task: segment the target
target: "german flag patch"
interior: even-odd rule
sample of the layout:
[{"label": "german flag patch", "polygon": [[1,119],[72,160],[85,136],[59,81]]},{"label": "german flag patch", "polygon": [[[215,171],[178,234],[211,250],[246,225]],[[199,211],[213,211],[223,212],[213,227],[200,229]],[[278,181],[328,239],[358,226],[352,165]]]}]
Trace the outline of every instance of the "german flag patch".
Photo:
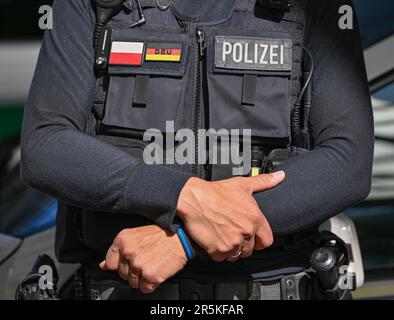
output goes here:
[{"label": "german flag patch", "polygon": [[180,62],[182,54],[182,43],[148,43],[146,47],[145,61],[149,61],[170,62]]}]

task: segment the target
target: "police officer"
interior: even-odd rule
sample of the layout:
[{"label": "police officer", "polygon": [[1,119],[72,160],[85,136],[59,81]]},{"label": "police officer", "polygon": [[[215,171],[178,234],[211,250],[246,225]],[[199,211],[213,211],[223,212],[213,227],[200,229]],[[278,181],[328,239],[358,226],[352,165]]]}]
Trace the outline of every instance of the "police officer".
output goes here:
[{"label": "police officer", "polygon": [[[54,1],[54,28],[46,32],[25,111],[22,138],[21,176],[25,184],[58,198],[56,253],[60,262],[82,263],[88,287],[99,298],[227,298],[231,299],[310,298],[310,294],[298,288],[301,279],[308,279],[309,256],[317,244],[315,236],[318,225],[344,209],[364,199],[369,194],[373,148],[373,120],[358,28],[342,30],[338,27],[339,7],[352,4],[349,0],[283,1],[276,5],[269,1],[239,0],[217,1],[176,0],[163,2],[154,0],[126,1],[115,10],[93,5],[89,0]],[[152,127],[166,132],[166,121],[173,121],[174,132],[187,127],[197,134],[198,129],[251,129],[252,147],[258,147],[264,164],[275,149],[293,151],[302,148],[311,150],[275,163],[273,173],[244,177],[233,177],[227,172],[231,166],[202,165],[197,163],[162,165],[145,163],[143,133]],[[293,126],[303,117],[311,135],[308,141],[297,145],[300,136]],[[288,295],[281,279],[292,276],[299,291]],[[310,111],[299,112],[300,102],[312,102]],[[194,160],[202,147],[203,142],[196,137]],[[119,284],[105,284],[111,279]]]}]

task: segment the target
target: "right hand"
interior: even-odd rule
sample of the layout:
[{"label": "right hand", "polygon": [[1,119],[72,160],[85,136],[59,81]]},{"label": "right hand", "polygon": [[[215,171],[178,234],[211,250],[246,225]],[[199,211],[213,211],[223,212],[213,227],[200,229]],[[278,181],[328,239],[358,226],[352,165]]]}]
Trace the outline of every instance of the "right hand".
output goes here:
[{"label": "right hand", "polygon": [[252,195],[256,192],[260,192],[274,187],[284,180],[285,175],[283,171],[270,174],[265,174],[253,177],[239,177],[218,181],[207,181],[197,178],[190,178],[181,191],[177,206],[177,215],[184,221],[187,231],[194,241],[208,253],[212,259],[219,262],[224,260],[235,261],[237,257],[233,257],[242,249],[241,257],[250,256],[254,250],[261,250],[271,245],[273,241],[272,231],[269,224]]}]

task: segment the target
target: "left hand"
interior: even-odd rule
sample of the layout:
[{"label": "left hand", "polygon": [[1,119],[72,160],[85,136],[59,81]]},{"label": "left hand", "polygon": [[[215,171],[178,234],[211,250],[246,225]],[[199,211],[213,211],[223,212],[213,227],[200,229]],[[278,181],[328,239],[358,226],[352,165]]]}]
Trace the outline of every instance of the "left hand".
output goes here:
[{"label": "left hand", "polygon": [[133,288],[139,289],[144,293],[151,293],[155,291],[159,285],[183,269],[187,262],[187,258],[181,243],[177,235],[169,232],[155,224],[141,227],[122,230],[115,239],[112,245],[108,250],[104,261],[100,263],[100,268],[106,270],[117,271],[121,278],[128,281]]}]

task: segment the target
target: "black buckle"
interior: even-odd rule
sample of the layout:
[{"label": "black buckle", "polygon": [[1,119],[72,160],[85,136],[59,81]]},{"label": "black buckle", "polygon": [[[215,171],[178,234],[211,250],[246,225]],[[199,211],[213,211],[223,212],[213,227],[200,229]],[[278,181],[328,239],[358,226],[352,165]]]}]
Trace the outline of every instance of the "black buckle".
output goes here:
[{"label": "black buckle", "polygon": [[299,280],[295,278],[297,277],[294,275],[290,275],[283,277],[281,280],[281,288],[282,300],[300,300],[299,291]]}]

